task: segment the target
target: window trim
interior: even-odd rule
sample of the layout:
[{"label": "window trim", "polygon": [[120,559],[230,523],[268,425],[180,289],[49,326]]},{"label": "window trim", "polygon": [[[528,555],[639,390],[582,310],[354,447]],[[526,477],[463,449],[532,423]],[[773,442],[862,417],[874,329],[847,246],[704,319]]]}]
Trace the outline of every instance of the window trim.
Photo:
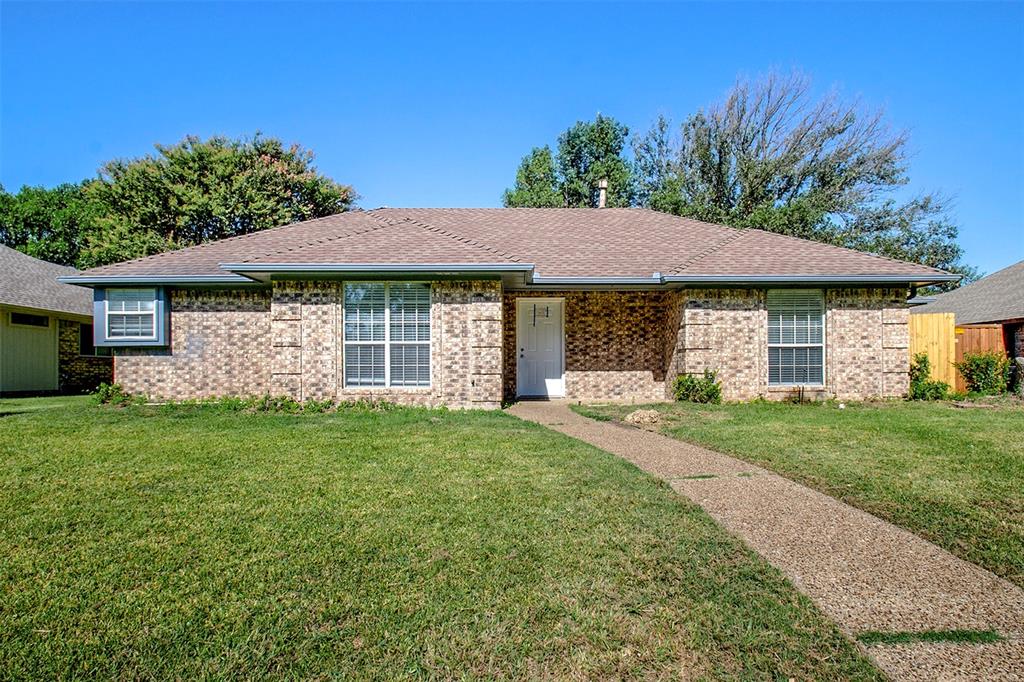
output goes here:
[{"label": "window trim", "polygon": [[[161,347],[167,345],[169,321],[169,308],[166,290],[161,287],[136,287],[115,287],[94,290],[94,309],[93,322],[95,347]],[[109,291],[126,291],[153,291],[153,334],[148,336],[109,336],[109,320],[111,314],[150,314],[149,312],[135,313],[110,312],[109,307]]]},{"label": "window trim", "polygon": [[[433,353],[432,338],[434,329],[433,310],[433,289],[431,281],[381,280],[347,280],[342,282],[341,305],[342,357],[341,368],[343,389],[357,391],[423,391],[433,388]],[[428,318],[430,333],[426,341],[391,341],[390,297],[392,284],[417,284],[426,286],[428,293]],[[349,340],[346,334],[346,287],[351,284],[382,284],[384,288],[384,339],[379,341]],[[393,385],[391,373],[391,345],[411,345],[426,346],[428,350],[428,368],[427,383],[420,385]],[[384,385],[350,385],[347,378],[346,363],[349,346],[382,346],[384,353]]]},{"label": "window trim", "polygon": [[[766,352],[765,365],[767,377],[767,385],[769,389],[785,389],[797,387],[825,388],[827,384],[827,317],[826,292],[822,289],[804,289],[767,289],[765,295],[766,327]],[[821,343],[772,343],[768,338],[768,332],[770,325],[770,312],[768,300],[772,292],[801,293],[813,293],[819,296],[821,303]],[[820,382],[772,382],[771,375],[770,356],[772,348],[821,348],[821,373],[822,377]]]}]

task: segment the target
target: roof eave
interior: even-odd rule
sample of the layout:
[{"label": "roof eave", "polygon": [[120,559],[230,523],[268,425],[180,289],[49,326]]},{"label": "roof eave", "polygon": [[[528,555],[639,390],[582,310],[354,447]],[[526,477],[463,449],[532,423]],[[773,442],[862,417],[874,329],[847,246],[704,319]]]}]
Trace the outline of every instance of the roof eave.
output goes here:
[{"label": "roof eave", "polygon": [[960,275],[946,273],[930,275],[852,275],[839,273],[823,275],[802,275],[798,274],[780,275],[669,275],[664,277],[665,283],[692,284],[735,284],[739,285],[756,284],[833,284],[837,285],[856,284],[892,284],[923,285],[960,280]]},{"label": "roof eave", "polygon": [[140,285],[249,285],[256,283],[251,279],[240,275],[230,274],[222,275],[79,275],[58,277],[58,282],[86,287],[94,287]]}]

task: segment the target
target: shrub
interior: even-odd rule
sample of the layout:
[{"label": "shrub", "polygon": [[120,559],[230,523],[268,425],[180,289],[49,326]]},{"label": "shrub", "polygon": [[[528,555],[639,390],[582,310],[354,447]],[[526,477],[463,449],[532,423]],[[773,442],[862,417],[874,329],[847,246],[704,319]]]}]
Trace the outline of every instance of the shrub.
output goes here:
[{"label": "shrub", "polygon": [[914,355],[910,370],[910,389],[909,396],[911,400],[944,400],[948,395],[951,386],[944,382],[930,379],[930,360],[925,352]]},{"label": "shrub", "polygon": [[138,400],[130,394],[124,391],[121,385],[116,383],[113,384],[101,383],[92,395],[94,402],[101,405],[108,404],[118,406],[125,406]]},{"label": "shrub", "polygon": [[975,353],[966,353],[962,361],[955,363],[955,367],[960,371],[970,392],[988,395],[1001,393],[1007,390],[1011,374],[1011,366],[1008,358],[1002,353],[990,351]]},{"label": "shrub", "polygon": [[710,403],[717,404],[721,403],[721,386],[717,379],[717,373],[706,369],[702,377],[698,377],[687,374],[679,375],[675,380],[673,387],[675,399],[679,401],[686,401],[698,403]]}]

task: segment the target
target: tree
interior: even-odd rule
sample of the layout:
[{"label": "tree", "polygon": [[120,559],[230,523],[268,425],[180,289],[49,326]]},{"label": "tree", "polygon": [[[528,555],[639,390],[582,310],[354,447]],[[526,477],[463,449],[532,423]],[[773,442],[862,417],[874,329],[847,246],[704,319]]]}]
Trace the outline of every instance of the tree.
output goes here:
[{"label": "tree", "polygon": [[357,196],[350,186],[341,185],[315,171],[312,152],[295,145],[286,148],[279,140],[258,135],[251,139],[234,140],[219,136],[204,140],[191,136],[172,146],[156,145],[158,154],[128,161],[115,160],[102,167],[98,178],[87,183],[84,192],[96,215],[78,264],[90,267],[266,229],[292,222],[334,214],[348,209]]},{"label": "tree", "polygon": [[906,134],[888,130],[881,112],[864,111],[857,102],[842,102],[835,93],[813,100],[808,79],[798,75],[786,77],[770,75],[754,83],[737,82],[723,103],[690,116],[681,126],[678,141],[671,138],[672,123],[660,117],[647,134],[633,140],[634,164],[640,204],[689,217],[740,227],[752,227],[840,245],[963,272],[973,272],[959,262],[964,252],[956,243],[957,227],[948,217],[948,203],[932,194],[899,204],[888,195],[906,183]]},{"label": "tree", "polygon": [[608,179],[607,206],[612,207],[623,207],[631,205],[633,195],[631,166],[622,154],[629,132],[627,127],[614,119],[597,114],[594,122],[579,121],[559,136],[558,144],[558,166],[566,207],[597,207],[599,192],[597,185],[601,179]]},{"label": "tree", "polygon": [[523,159],[517,172],[515,187],[505,190],[503,199],[505,207],[597,207],[599,198],[598,181],[608,179],[607,205],[613,207],[630,206],[633,200],[632,169],[624,154],[629,129],[614,119],[598,114],[593,122],[579,121],[559,136],[557,154],[553,158],[550,147],[535,148]]},{"label": "tree", "polygon": [[9,194],[0,187],[0,242],[34,257],[51,262],[67,265],[75,265],[79,257],[85,234],[93,218],[93,211],[83,195],[80,184],[65,183],[51,189],[25,186],[16,194]]},{"label": "tree", "polygon": [[564,205],[564,201],[557,177],[554,160],[550,147],[546,146],[534,148],[528,156],[524,157],[516,174],[516,182],[514,188],[506,189],[503,198],[504,207],[560,207]]}]

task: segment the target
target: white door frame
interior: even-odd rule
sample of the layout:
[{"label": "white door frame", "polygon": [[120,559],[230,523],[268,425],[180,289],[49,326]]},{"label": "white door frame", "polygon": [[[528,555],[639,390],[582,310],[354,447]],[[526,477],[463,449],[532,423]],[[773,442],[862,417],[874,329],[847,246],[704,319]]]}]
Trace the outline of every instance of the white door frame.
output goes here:
[{"label": "white door frame", "polygon": [[[522,296],[516,298],[516,343],[515,350],[517,362],[516,367],[516,397],[536,397],[561,398],[565,396],[565,375],[566,371],[565,358],[565,299],[561,297],[542,297]],[[538,303],[557,303],[560,313],[560,360],[562,392],[556,395],[552,394],[545,395],[531,394],[523,395],[521,384],[523,358],[520,351],[522,347],[523,317],[519,314],[522,304],[536,304]]]}]

